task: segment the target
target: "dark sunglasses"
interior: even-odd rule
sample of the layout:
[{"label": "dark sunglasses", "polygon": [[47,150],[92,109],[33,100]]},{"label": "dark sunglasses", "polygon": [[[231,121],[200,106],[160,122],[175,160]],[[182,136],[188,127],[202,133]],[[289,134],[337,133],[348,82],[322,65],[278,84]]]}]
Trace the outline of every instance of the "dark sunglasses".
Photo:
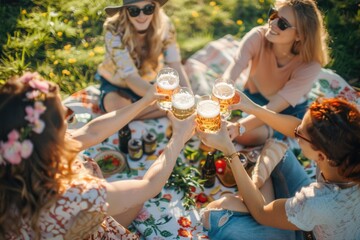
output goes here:
[{"label": "dark sunglasses", "polygon": [[300,126],[297,126],[294,130],[294,134],[296,138],[298,138],[302,139],[311,144],[312,144],[311,140],[310,140],[303,136],[299,133],[298,128]]},{"label": "dark sunglasses", "polygon": [[277,24],[278,28],[282,31],[283,31],[289,28],[294,28],[295,30],[295,27],[291,26],[285,18],[279,16],[278,14],[278,10],[274,9],[276,8],[271,7],[268,13],[268,17],[271,21],[275,19],[278,19]]},{"label": "dark sunglasses", "polygon": [[141,11],[146,15],[151,15],[153,14],[155,9],[155,5],[153,4],[148,4],[141,8],[140,8],[136,6],[128,6],[127,9],[128,12],[131,17],[136,17],[140,15]]}]

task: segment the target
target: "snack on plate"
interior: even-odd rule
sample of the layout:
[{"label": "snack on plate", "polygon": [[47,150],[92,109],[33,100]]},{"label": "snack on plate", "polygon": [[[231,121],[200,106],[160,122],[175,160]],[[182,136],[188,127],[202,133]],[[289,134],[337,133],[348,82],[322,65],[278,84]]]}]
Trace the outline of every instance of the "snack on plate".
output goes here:
[{"label": "snack on plate", "polygon": [[100,168],[105,178],[113,174],[121,172],[125,170],[127,166],[125,157],[122,153],[112,150],[107,150],[102,152],[95,156],[94,160],[96,161]]}]

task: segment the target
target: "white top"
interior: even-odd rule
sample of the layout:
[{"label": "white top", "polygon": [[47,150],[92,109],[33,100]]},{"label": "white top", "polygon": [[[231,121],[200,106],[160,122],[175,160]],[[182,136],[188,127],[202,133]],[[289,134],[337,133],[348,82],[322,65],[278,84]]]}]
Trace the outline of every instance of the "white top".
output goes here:
[{"label": "white top", "polygon": [[360,240],[360,189],[359,185],[342,189],[338,186],[334,184],[325,183],[320,174],[317,174],[317,182],[310,184],[310,186],[302,188],[294,197],[287,200],[285,208],[288,220],[299,228],[306,231],[313,231],[314,234],[317,240]]}]

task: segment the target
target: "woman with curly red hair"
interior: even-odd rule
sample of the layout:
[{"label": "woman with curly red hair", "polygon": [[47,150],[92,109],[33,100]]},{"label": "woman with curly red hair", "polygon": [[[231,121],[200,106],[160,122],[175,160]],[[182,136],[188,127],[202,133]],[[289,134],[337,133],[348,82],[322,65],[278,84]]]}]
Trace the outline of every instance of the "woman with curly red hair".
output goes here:
[{"label": "woman with curly red hair", "polygon": [[[241,102],[231,107],[233,109],[240,109],[255,116],[273,128],[287,136],[296,137],[304,156],[316,162],[317,168],[316,181],[297,190],[294,196],[281,198],[266,202],[263,196],[248,176],[238,157],[225,125],[223,124],[220,134],[214,135],[200,133],[202,140],[208,145],[221,150],[227,156],[237,184],[239,196],[229,196],[209,204],[204,215],[204,225],[209,231],[209,236],[215,239],[220,239],[230,233],[237,237],[223,239],[284,239],[281,234],[285,230],[295,230],[312,231],[317,239],[337,240],[342,239],[360,239],[359,219],[360,213],[360,114],[358,106],[341,99],[319,99],[310,106],[302,121],[295,117],[277,113],[261,107],[250,100],[244,93],[241,93]],[[285,171],[283,182],[289,182],[289,179],[297,179],[305,171],[299,166],[297,171],[291,172]],[[275,183],[274,190],[278,187]],[[284,160],[289,162],[289,158]],[[227,214],[228,218],[223,217]]]}]

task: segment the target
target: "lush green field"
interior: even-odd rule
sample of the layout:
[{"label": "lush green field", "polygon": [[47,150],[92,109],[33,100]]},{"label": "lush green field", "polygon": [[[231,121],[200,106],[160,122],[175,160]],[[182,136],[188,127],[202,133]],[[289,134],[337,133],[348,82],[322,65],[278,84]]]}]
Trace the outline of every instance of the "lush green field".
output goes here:
[{"label": "lush green field", "polygon": [[[103,10],[105,6],[117,1],[101,0],[84,0],[80,1],[70,0],[1,0],[0,15],[2,21],[0,32],[0,84],[4,82],[8,77],[26,70],[37,71],[47,78],[59,84],[63,93],[68,94],[85,87],[93,82],[93,76],[99,63],[103,59],[104,49],[102,35],[102,26],[105,16]],[[230,34],[241,37],[254,26],[265,23],[267,11],[272,1],[266,0],[219,0],[215,1],[205,0],[171,0],[165,6],[165,10],[172,19],[177,29],[178,38],[184,60],[211,40]],[[332,60],[327,67],[335,70],[353,85],[359,87],[359,69],[360,15],[359,6],[356,0],[318,0],[319,5],[324,13],[327,27],[332,38],[330,45],[332,52]]]}]

